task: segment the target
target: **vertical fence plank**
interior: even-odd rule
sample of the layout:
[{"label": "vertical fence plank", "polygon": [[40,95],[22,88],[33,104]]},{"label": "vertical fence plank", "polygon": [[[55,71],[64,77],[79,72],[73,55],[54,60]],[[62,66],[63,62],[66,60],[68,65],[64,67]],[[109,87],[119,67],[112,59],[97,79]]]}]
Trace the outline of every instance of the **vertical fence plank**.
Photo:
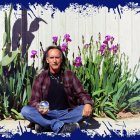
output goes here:
[{"label": "vertical fence plank", "polygon": [[[28,26],[27,30],[29,35],[28,36],[28,40],[30,37],[31,41],[31,44],[28,51],[28,55],[29,59],[28,63],[30,66],[33,62],[33,58],[30,58],[31,54],[32,49],[33,50],[37,50],[38,53],[37,54],[38,56],[39,50],[39,33],[38,29],[39,31],[38,26],[39,22],[36,20],[39,15],[38,6],[35,7],[33,4],[31,7],[30,5],[30,10],[28,10],[27,14],[28,18],[27,19],[28,23],[27,21]],[[35,61],[35,67],[38,67],[39,65],[39,61],[40,61],[36,56]]]},{"label": "vertical fence plank", "polygon": [[[0,23],[0,28],[1,32],[0,39],[0,61],[2,58],[2,52],[3,44],[3,40],[4,26],[4,11],[0,10],[0,20],[1,18]],[[3,28],[2,29],[2,27],[3,27]]]},{"label": "vertical fence plank", "polygon": [[[131,59],[132,63],[132,66],[131,66],[133,70],[134,67],[138,62],[140,58],[140,40],[139,42],[140,34],[140,25],[139,27],[140,19],[140,14],[136,14],[134,10],[132,13],[132,44],[131,49],[132,47],[131,51],[132,49],[131,53],[132,53],[131,57],[132,61]],[[140,68],[137,72],[137,76],[140,77]]]},{"label": "vertical fence plank", "polygon": [[98,39],[98,35],[100,31],[102,39],[105,35],[106,33],[106,8],[98,8],[100,9],[96,9],[95,13],[93,13],[93,18],[92,25],[93,27],[92,28],[93,32],[92,30],[93,34],[93,37],[96,42]]},{"label": "vertical fence plank", "polygon": [[39,49],[39,63],[38,67],[41,68],[42,64],[42,63],[41,60],[42,62],[43,52],[41,50],[41,46],[42,44],[42,48],[45,50],[48,46],[52,44],[52,37],[51,39],[52,33],[52,20],[51,16],[52,12],[51,9],[47,9],[44,7],[39,6],[39,19],[40,17],[42,21],[39,23],[39,27],[40,26],[38,31],[39,37],[39,47],[38,45]]},{"label": "vertical fence plank", "polygon": [[78,47],[77,45],[79,41],[78,35],[79,35],[78,33],[79,29],[78,24],[79,26],[78,21],[78,13],[77,13],[73,11],[72,12],[69,10],[67,10],[66,13],[66,33],[70,34],[72,40],[73,41],[69,43],[69,47],[70,51],[68,58],[69,56],[70,60],[72,60],[72,56],[73,52],[77,52],[76,53],[77,56]]},{"label": "vertical fence plank", "polygon": [[108,12],[106,12],[106,25],[105,23],[106,27],[106,35],[110,35],[114,37],[115,38],[114,42],[115,44],[118,43],[119,30],[119,26],[120,18],[118,13],[116,11],[116,14],[115,14],[113,9],[112,9]]},{"label": "vertical fence plank", "polygon": [[129,67],[133,66],[132,65],[132,60],[131,62],[132,56],[132,52],[131,54],[132,50],[132,17],[131,10],[127,10],[129,11],[124,11],[124,12],[121,16],[120,24],[119,29],[120,27],[119,31],[120,31],[119,35],[120,45],[121,52],[123,52],[127,55],[129,56]]}]

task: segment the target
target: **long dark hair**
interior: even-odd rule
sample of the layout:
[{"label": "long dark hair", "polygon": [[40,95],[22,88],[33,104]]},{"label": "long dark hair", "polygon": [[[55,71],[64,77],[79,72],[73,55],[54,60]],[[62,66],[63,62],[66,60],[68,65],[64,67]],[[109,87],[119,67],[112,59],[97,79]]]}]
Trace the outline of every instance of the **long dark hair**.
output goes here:
[{"label": "long dark hair", "polygon": [[62,56],[61,70],[64,70],[65,68],[65,63],[66,59],[65,56],[62,51],[60,46],[52,46],[54,45],[50,46],[45,50],[47,51],[44,51],[44,53],[42,61],[42,69],[47,70],[49,69],[49,65],[46,61],[46,59],[48,56],[48,51],[52,49],[57,49],[61,52]]}]

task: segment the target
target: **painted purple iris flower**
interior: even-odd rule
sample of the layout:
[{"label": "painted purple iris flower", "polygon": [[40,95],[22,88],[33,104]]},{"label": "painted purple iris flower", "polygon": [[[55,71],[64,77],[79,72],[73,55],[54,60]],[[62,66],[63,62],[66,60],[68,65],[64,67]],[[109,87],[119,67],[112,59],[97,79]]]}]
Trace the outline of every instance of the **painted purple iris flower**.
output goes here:
[{"label": "painted purple iris flower", "polygon": [[107,45],[109,43],[107,42],[109,41],[105,40],[102,42]]},{"label": "painted purple iris flower", "polygon": [[61,47],[62,52],[66,52],[68,49],[68,44],[67,43],[63,43]]},{"label": "painted purple iris flower", "polygon": [[32,50],[31,52],[31,56],[29,57],[34,58],[35,58],[36,55],[37,57],[37,51],[36,50]]},{"label": "painted purple iris flower", "polygon": [[79,56],[77,57],[76,58],[74,62],[74,66],[79,67],[82,65],[81,57]]},{"label": "painted purple iris flower", "polygon": [[58,36],[53,36],[52,39],[53,39],[53,43],[56,44],[57,44],[58,38]]},{"label": "painted purple iris flower", "polygon": [[62,40],[66,40],[66,42],[71,42],[72,41],[69,34],[65,34],[64,37],[65,38]]},{"label": "painted purple iris flower", "polygon": [[104,44],[102,45],[101,45],[99,50],[102,56],[104,54],[106,49],[106,45]]},{"label": "painted purple iris flower", "polygon": [[118,45],[114,45],[109,49],[113,51],[113,54],[117,53],[118,47]]},{"label": "painted purple iris flower", "polygon": [[106,37],[105,35],[105,40],[110,41],[112,37],[112,36],[107,35]]},{"label": "painted purple iris flower", "polygon": [[112,42],[114,39],[114,37],[107,35],[106,37],[105,35],[105,40],[103,42],[104,44],[108,44],[109,40],[110,41]]}]

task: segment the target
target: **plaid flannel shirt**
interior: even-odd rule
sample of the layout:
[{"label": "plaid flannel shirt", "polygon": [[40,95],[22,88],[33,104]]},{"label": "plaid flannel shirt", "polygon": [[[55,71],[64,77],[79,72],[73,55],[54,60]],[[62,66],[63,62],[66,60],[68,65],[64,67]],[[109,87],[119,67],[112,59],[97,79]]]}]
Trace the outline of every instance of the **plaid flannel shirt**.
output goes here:
[{"label": "plaid flannel shirt", "polygon": [[[68,70],[61,73],[61,77],[63,80],[64,89],[68,99],[68,101],[70,108],[73,108],[77,106],[78,105],[90,104],[93,105],[93,102],[90,96],[84,89],[81,83],[72,71]],[[34,107],[37,107],[39,102],[43,100],[47,100],[48,91],[50,83],[50,78],[48,74],[48,70],[44,70],[38,75],[36,77],[33,83],[32,88],[32,94],[30,99],[29,104],[30,105]]]}]

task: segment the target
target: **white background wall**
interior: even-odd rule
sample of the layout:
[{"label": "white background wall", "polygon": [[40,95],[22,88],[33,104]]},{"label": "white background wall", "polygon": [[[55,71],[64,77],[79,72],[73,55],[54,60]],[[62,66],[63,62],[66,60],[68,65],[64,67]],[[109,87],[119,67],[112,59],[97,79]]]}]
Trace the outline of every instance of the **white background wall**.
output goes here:
[{"label": "white background wall", "polygon": [[[28,11],[28,26],[32,22],[34,18],[39,17],[44,19],[48,24],[46,24],[42,22],[39,23],[40,26],[38,31],[34,32],[35,37],[29,50],[29,56],[32,49],[40,50],[40,42],[42,42],[44,48],[52,44],[52,36],[60,36],[63,38],[64,34],[66,33],[70,34],[72,41],[69,45],[70,52],[69,57],[70,59],[73,52],[77,53],[78,47],[77,49],[78,46],[82,47],[82,35],[84,35],[87,44],[89,41],[92,34],[95,42],[98,38],[98,34],[100,31],[102,38],[103,41],[105,36],[106,35],[110,35],[115,37],[115,43],[119,43],[121,47],[121,51],[126,53],[129,57],[129,62],[130,60],[129,66],[133,69],[135,64],[137,64],[140,57],[140,25],[139,27],[140,19],[140,13],[136,14],[136,10],[135,9],[131,10],[126,7],[119,7],[123,9],[123,12],[120,16],[118,12],[119,11],[111,9],[108,13],[108,8],[106,7],[99,8],[99,9],[95,7],[91,7],[86,10],[81,13],[77,12],[82,8],[80,7],[74,10],[73,9],[72,7],[66,8],[65,12],[61,12],[58,10],[55,11],[54,18],[50,17],[53,12],[51,6],[44,6],[46,7],[36,6],[30,6],[31,10]],[[4,31],[4,9],[0,9],[0,32],[1,30],[0,39],[0,50],[2,47],[2,35]],[[14,13],[17,13],[19,18],[21,16],[20,14],[20,10],[19,10],[12,12],[12,17],[11,22],[12,26],[16,18]],[[36,66],[41,66],[40,52],[39,54],[38,52],[39,58],[36,58]],[[140,78],[140,68],[137,74]],[[33,63],[31,59],[29,63]],[[1,51],[0,51],[0,57],[1,55]]]}]

